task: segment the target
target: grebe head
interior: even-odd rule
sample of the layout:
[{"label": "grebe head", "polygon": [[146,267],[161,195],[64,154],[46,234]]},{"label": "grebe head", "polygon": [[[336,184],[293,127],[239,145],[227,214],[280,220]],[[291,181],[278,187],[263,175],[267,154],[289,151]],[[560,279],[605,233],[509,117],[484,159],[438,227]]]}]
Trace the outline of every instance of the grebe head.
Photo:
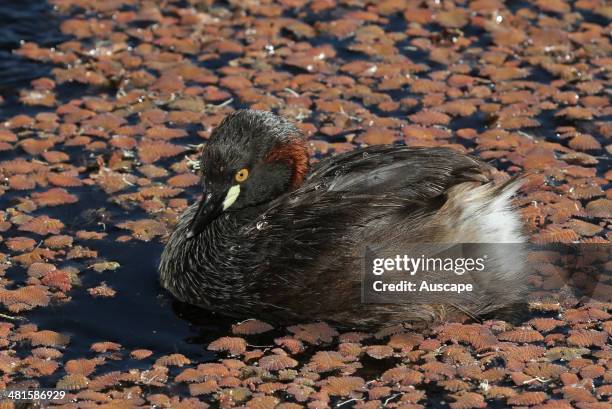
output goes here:
[{"label": "grebe head", "polygon": [[187,237],[191,238],[202,232],[207,224],[224,212],[234,211],[268,202],[301,184],[307,172],[308,166],[308,154],[305,141],[299,130],[288,121],[269,112],[252,110],[239,110],[227,116],[213,131],[203,151],[201,161],[202,176],[201,183],[203,194],[196,214],[188,230]]}]

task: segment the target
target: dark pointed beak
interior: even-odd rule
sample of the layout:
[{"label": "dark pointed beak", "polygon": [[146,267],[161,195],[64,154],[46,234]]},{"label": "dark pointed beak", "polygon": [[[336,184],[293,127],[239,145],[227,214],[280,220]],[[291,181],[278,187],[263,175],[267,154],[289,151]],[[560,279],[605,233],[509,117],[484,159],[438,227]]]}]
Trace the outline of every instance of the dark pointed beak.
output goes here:
[{"label": "dark pointed beak", "polygon": [[191,223],[186,234],[187,239],[190,239],[200,234],[208,224],[220,214],[223,208],[222,205],[223,197],[209,192],[204,195],[201,200],[195,215],[191,222]]}]

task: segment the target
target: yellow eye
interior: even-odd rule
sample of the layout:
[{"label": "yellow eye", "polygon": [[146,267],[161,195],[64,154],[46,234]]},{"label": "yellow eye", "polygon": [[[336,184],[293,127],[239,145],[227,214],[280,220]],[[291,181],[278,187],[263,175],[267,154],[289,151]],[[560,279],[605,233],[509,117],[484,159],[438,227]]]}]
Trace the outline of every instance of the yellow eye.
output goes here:
[{"label": "yellow eye", "polygon": [[235,173],[235,180],[238,182],[243,182],[248,178],[249,174],[249,173],[248,169],[244,168]]}]

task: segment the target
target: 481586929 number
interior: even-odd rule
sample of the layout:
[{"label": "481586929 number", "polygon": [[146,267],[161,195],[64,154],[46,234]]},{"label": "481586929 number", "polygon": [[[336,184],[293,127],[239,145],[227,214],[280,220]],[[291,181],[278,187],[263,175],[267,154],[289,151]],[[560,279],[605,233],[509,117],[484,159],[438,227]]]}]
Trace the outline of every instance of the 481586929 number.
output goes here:
[{"label": "481586929 number", "polygon": [[52,389],[26,389],[22,390],[14,389],[0,390],[0,399],[6,399],[23,402],[30,401],[44,401],[63,400],[67,393],[64,390]]}]

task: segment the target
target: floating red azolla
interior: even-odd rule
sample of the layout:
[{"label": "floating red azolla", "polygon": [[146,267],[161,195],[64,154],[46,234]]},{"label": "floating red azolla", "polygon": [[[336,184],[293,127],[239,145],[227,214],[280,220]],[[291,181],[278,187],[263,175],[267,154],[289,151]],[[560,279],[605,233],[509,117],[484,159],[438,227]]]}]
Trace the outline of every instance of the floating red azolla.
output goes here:
[{"label": "floating red azolla", "polygon": [[208,344],[208,349],[214,351],[226,351],[232,355],[240,355],[246,351],[247,344],[245,340],[241,338],[235,337],[222,337]]},{"label": "floating red azolla", "polygon": [[45,215],[43,215],[29,220],[19,226],[19,230],[23,231],[32,232],[41,235],[46,235],[50,233],[55,234],[59,234],[64,225],[60,220],[51,218]]},{"label": "floating red azolla", "polygon": [[273,328],[271,325],[265,322],[254,319],[250,319],[236,324],[232,326],[232,333],[239,335],[248,335],[259,334],[267,332],[272,330]]}]

